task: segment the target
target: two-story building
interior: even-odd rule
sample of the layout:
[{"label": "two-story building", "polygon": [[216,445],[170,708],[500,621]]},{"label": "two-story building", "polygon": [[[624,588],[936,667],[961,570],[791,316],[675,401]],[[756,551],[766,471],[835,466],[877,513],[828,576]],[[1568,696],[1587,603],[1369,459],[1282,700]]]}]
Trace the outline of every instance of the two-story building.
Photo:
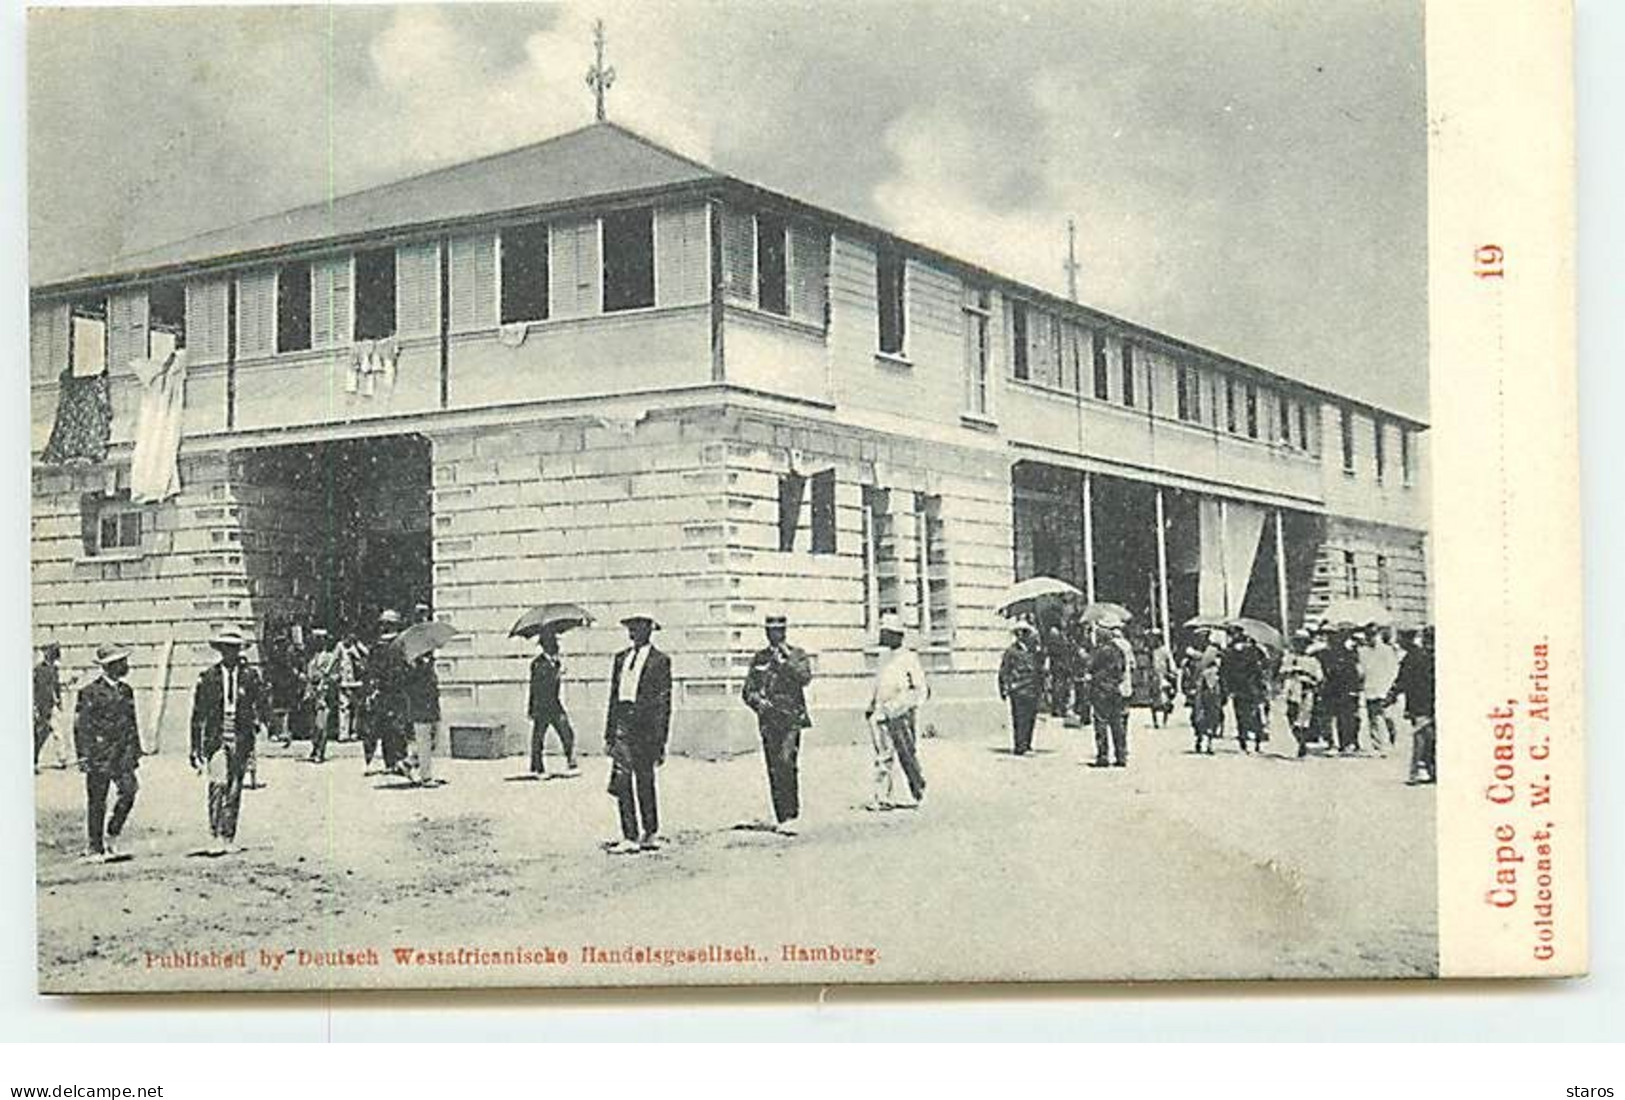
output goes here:
[{"label": "two-story building", "polygon": [[[1422,424],[1057,297],[854,220],[725,175],[603,122],[550,140],[128,256],[110,270],[32,288],[34,634],[59,641],[72,668],[108,638],[131,644],[153,739],[167,750],[182,746],[187,692],[223,624],[259,633],[270,621],[366,628],[380,608],[427,602],[465,633],[440,654],[447,715],[523,722],[529,646],[506,636],[518,613],[541,600],[574,599],[596,610],[600,625],[567,636],[567,670],[579,724],[593,724],[624,612],[652,608],[675,670],[674,749],[701,752],[749,745],[754,726],[737,697],[764,611],[782,608],[818,664],[811,704],[830,735],[857,731],[881,613],[900,613],[935,677],[934,721],[946,736],[985,731],[998,712],[993,673],[1008,634],[993,608],[1010,582],[1036,573],[1060,576],[1158,626],[1211,612],[1300,625],[1335,595],[1373,597],[1410,623],[1427,617],[1425,449]],[[178,493],[156,502],[131,498],[129,464],[146,394],[131,363],[186,349]],[[52,455],[43,453],[61,411],[76,418]],[[87,406],[104,399],[102,450]]]}]

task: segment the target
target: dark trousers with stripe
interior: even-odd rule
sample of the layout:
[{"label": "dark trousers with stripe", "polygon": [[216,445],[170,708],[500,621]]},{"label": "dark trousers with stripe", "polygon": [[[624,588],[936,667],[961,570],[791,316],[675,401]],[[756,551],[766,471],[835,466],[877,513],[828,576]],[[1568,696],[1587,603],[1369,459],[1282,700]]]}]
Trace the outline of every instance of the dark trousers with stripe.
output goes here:
[{"label": "dark trousers with stripe", "polygon": [[772,804],[776,820],[781,824],[796,819],[799,815],[799,794],[798,759],[801,730],[795,724],[760,721],[759,726]]}]

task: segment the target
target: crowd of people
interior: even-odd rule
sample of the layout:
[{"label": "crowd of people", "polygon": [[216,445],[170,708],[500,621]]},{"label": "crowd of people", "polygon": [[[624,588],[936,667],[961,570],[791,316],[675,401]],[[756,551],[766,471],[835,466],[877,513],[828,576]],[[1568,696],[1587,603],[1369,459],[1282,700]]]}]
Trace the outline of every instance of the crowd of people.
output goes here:
[{"label": "crowd of people", "polygon": [[[1017,618],[998,672],[998,692],[1009,704],[1015,756],[1031,753],[1039,714],[1046,709],[1077,724],[1093,723],[1093,767],[1128,767],[1130,706],[1140,698],[1157,726],[1167,724],[1180,693],[1189,709],[1196,753],[1211,754],[1230,723],[1242,753],[1262,751],[1278,700],[1302,758],[1318,743],[1327,753],[1358,754],[1363,720],[1370,751],[1387,755],[1398,739],[1392,711],[1400,697],[1413,734],[1412,783],[1435,781],[1432,628],[1404,635],[1397,647],[1387,627],[1299,632],[1285,652],[1275,652],[1240,624],[1194,631],[1179,659],[1156,632],[1142,640],[1143,660],[1118,619],[1050,626],[1047,635],[1032,618]],[[405,647],[401,615],[385,610],[371,642],[312,629],[299,683],[312,763],[323,764],[334,741],[360,740],[364,774],[389,774],[412,786],[433,790],[445,784],[434,764],[444,739],[433,648]],[[662,847],[657,774],[666,757],[672,706],[671,659],[653,643],[660,625],[653,615],[639,611],[621,619],[628,642],[611,660],[604,740],[609,793],[616,803],[621,836],[604,846],[622,856]],[[210,640],[219,660],[201,673],[193,691],[189,759],[205,783],[209,845],[199,853],[218,856],[235,850],[244,790],[257,783],[256,744],[270,731],[289,728],[287,715],[274,715],[269,681],[243,657],[250,640],[231,627]],[[96,651],[97,676],[78,686],[71,727],[75,761],[86,778],[87,860],[122,858],[118,841],[135,806],[142,749],[127,650],[109,643]],[[814,671],[807,652],[789,642],[787,617],[770,614],[764,621],[765,646],[754,654],[740,694],[757,719],[773,821],[746,823],[794,838],[800,813],[799,754],[801,735],[814,721],[805,696]],[[926,674],[895,613],[878,622],[879,655],[864,708],[874,757],[869,811],[919,807],[927,786],[920,758],[918,712],[930,697]],[[564,698],[559,628],[539,630],[529,680],[530,775],[547,777],[547,736],[553,733],[563,751],[562,777],[579,776],[575,731]],[[47,644],[34,671],[35,767],[64,705],[59,646]],[[411,626],[433,623],[429,607],[418,605]]]}]

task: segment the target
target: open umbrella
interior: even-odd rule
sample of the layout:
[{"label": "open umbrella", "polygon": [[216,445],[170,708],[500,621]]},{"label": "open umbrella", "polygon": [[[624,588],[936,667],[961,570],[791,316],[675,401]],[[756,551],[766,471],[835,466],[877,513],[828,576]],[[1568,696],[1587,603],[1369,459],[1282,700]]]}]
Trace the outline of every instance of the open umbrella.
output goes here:
[{"label": "open umbrella", "polygon": [[1186,621],[1183,625],[1188,628],[1201,630],[1220,629],[1227,625],[1230,620],[1218,615],[1199,615]]},{"label": "open umbrella", "polygon": [[510,637],[533,637],[545,631],[561,633],[577,627],[591,625],[595,620],[590,613],[574,603],[562,602],[551,602],[531,608],[518,619],[510,631]]},{"label": "open umbrella", "polygon": [[1285,646],[1283,637],[1276,628],[1260,620],[1249,618],[1238,618],[1227,624],[1237,627],[1258,644],[1277,653],[1284,652]]},{"label": "open umbrella", "polygon": [[1045,597],[1056,598],[1081,595],[1079,590],[1071,584],[1055,578],[1039,576],[1019,582],[1008,589],[998,604],[998,611],[1002,614],[1006,614],[1019,605]]},{"label": "open umbrella", "polygon": [[439,648],[460,632],[448,622],[435,620],[412,625],[402,632],[395,641],[407,661],[412,663],[425,654]]},{"label": "open umbrella", "polygon": [[1369,624],[1388,625],[1392,624],[1392,613],[1376,600],[1365,598],[1339,598],[1331,601],[1321,616],[1322,623],[1330,627],[1355,628]]},{"label": "open umbrella", "polygon": [[1087,624],[1126,623],[1132,618],[1132,613],[1120,604],[1102,601],[1089,603],[1080,614],[1081,621]]}]

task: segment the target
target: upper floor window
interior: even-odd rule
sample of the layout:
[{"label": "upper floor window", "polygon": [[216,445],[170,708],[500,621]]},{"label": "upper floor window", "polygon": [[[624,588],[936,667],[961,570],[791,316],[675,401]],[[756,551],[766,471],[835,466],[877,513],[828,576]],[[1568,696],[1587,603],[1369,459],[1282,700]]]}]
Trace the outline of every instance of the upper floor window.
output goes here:
[{"label": "upper floor window", "polygon": [[549,228],[544,222],[503,228],[499,236],[500,264],[500,320],[504,324],[548,319],[550,307],[549,294],[550,262]]},{"label": "upper floor window", "polygon": [[757,305],[764,311],[782,315],[789,314],[788,269],[788,225],[785,219],[775,214],[759,213],[756,217],[756,251]]},{"label": "upper floor window", "polygon": [[1311,451],[1310,409],[1307,403],[1299,403],[1297,410],[1298,436],[1299,447],[1306,452]]},{"label": "upper floor window", "polygon": [[1342,553],[1343,563],[1343,594],[1352,598],[1358,598],[1361,594],[1358,562],[1356,552],[1345,549]]},{"label": "upper floor window", "polygon": [[1284,395],[1279,395],[1277,409],[1277,438],[1280,443],[1290,447],[1292,443],[1292,406],[1290,400]]},{"label": "upper floor window", "polygon": [[105,372],[107,365],[107,300],[102,298],[76,300],[70,306],[69,366],[72,374],[77,377],[95,376]]},{"label": "upper floor window", "polygon": [[1385,428],[1381,417],[1373,417],[1373,455],[1376,480],[1380,483],[1384,480],[1386,472]]},{"label": "upper floor window", "polygon": [[1014,299],[1010,304],[1012,343],[1012,373],[1017,380],[1029,380],[1031,376],[1031,367],[1029,357],[1029,317],[1026,303]]},{"label": "upper floor window", "polygon": [[1260,434],[1259,403],[1259,394],[1256,386],[1250,383],[1245,387],[1245,399],[1246,431],[1249,438],[1258,439]]},{"label": "upper floor window", "polygon": [[276,348],[278,352],[304,351],[311,348],[311,306],[312,290],[311,267],[307,261],[293,261],[280,266],[276,273]]},{"label": "upper floor window", "polygon": [[1105,337],[1103,333],[1095,332],[1093,340],[1093,392],[1096,399],[1109,400],[1109,370]]},{"label": "upper floor window", "polygon": [[965,287],[963,299],[965,410],[973,415],[987,416],[991,410],[989,401],[991,293],[983,288]]},{"label": "upper floor window", "polygon": [[1411,430],[1405,427],[1401,427],[1399,436],[1400,442],[1400,457],[1402,480],[1402,484],[1407,487],[1413,484],[1413,438]]},{"label": "upper floor window", "polygon": [[1226,419],[1227,430],[1232,433],[1238,432],[1238,414],[1237,387],[1234,379],[1227,376],[1224,383],[1225,387]]},{"label": "upper floor window", "polygon": [[885,355],[904,356],[906,341],[906,262],[899,253],[883,250],[877,256],[877,276],[876,281],[878,336],[879,351]]},{"label": "upper floor window", "polygon": [[186,345],[185,324],[185,284],[178,281],[156,284],[149,291],[148,322],[148,357],[160,360]]},{"label": "upper floor window", "polygon": [[1184,364],[1177,364],[1175,370],[1176,394],[1176,417],[1182,421],[1196,421],[1200,419],[1199,402],[1199,382],[1191,368]]},{"label": "upper floor window", "polygon": [[1126,342],[1122,345],[1121,360],[1121,395],[1122,403],[1128,407],[1134,407],[1137,403],[1134,348],[1132,344]]},{"label": "upper floor window", "polygon": [[354,337],[358,340],[376,340],[394,335],[396,331],[396,274],[395,251],[392,247],[356,252],[354,259]]},{"label": "upper floor window", "polygon": [[1342,467],[1345,473],[1352,475],[1355,471],[1354,425],[1352,412],[1348,407],[1340,408],[1340,424]]},{"label": "upper floor window", "polygon": [[603,312],[611,312],[652,307],[655,303],[655,275],[652,208],[643,207],[605,214],[601,221],[603,257]]}]

